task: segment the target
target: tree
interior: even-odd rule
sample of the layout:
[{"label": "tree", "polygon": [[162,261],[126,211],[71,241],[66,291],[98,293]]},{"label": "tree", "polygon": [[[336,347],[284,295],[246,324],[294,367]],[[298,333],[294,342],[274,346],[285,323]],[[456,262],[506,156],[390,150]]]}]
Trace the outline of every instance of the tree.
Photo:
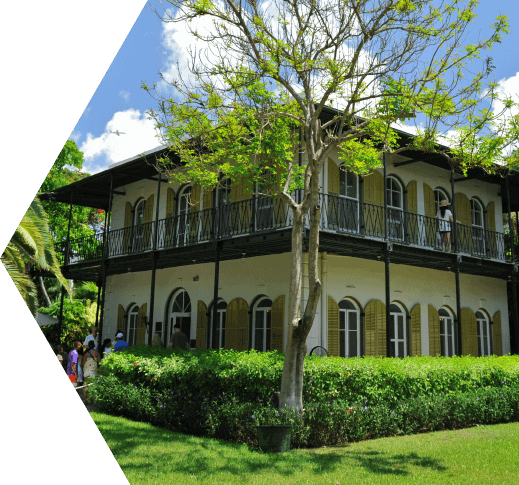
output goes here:
[{"label": "tree", "polygon": [[26,269],[26,264],[32,265],[41,270],[52,272],[62,285],[69,291],[68,285],[60,270],[59,264],[54,250],[52,238],[48,228],[47,218],[42,206],[37,197],[35,197],[0,258],[18,290],[30,309],[31,313],[35,316],[38,308],[37,299],[37,291],[33,281]]},{"label": "tree", "polygon": [[[254,0],[167,0],[172,9],[163,11],[163,21],[180,23],[204,49],[191,49],[189,66],[179,68],[176,79],[161,78],[175,88],[172,97],[163,96],[164,89],[142,84],[159,103],[150,113],[164,143],[181,159],[182,171],[165,157],[160,168],[169,178],[184,183],[190,180],[211,191],[223,177],[245,182],[251,191],[277,199],[290,207],[293,223],[289,303],[289,329],[281,388],[280,403],[301,412],[304,360],[307,352],[306,341],[313,322],[322,287],[318,274],[319,228],[319,178],[325,161],[336,151],[345,169],[365,174],[381,165],[381,152],[393,154],[409,150],[439,153],[461,172],[476,165],[492,172],[518,138],[517,118],[510,114],[515,102],[507,98],[499,99],[490,77],[493,69],[491,59],[482,60],[480,71],[474,65],[484,49],[491,49],[509,29],[506,16],[497,17],[490,38],[466,45],[465,34],[475,15],[477,0],[321,0],[274,0],[265,3]],[[309,278],[309,298],[301,316],[302,236],[307,213],[310,221],[308,260]],[[416,136],[410,141],[401,140],[394,128],[407,118],[416,120]],[[336,108],[333,116],[324,117],[324,107]],[[297,162],[298,151],[307,159],[301,168]],[[503,107],[496,114],[495,105]],[[257,181],[261,189],[253,190]]]}]

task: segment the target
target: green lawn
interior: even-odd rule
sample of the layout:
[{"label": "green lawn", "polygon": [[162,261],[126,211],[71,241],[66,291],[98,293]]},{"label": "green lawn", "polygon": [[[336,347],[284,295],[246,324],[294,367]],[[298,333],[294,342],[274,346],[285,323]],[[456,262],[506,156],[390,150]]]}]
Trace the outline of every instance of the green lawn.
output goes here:
[{"label": "green lawn", "polygon": [[519,423],[478,427],[469,429],[381,439],[350,444],[342,447],[296,450],[283,454],[263,454],[244,445],[180,434],[126,419],[98,413],[90,413],[129,481],[132,485],[145,484],[280,484],[388,484],[440,484],[444,485],[472,483],[476,484],[519,484]]}]

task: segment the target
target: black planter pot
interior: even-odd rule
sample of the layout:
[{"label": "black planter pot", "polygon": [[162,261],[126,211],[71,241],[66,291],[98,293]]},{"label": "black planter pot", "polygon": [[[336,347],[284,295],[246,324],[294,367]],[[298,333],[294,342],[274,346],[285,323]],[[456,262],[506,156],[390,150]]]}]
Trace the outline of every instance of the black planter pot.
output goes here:
[{"label": "black planter pot", "polygon": [[290,450],[290,446],[292,426],[290,425],[262,425],[258,426],[257,425],[259,445],[260,449],[264,452],[286,452]]}]

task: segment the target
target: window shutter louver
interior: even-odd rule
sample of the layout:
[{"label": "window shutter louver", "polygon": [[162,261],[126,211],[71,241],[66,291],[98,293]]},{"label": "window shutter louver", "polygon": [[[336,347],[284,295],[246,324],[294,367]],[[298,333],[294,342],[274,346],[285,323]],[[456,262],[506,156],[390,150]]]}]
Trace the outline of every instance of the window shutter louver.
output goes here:
[{"label": "window shutter louver", "polygon": [[439,313],[437,309],[431,305],[428,305],[428,322],[429,344],[429,356],[434,357],[441,354],[440,324],[439,321]]},{"label": "window shutter louver", "polygon": [[337,196],[340,195],[340,170],[335,161],[330,158],[328,160],[328,194]]},{"label": "window shutter louver", "polygon": [[207,307],[203,302],[199,300],[197,306],[197,321],[196,344],[196,348],[207,348],[206,342],[207,322]]},{"label": "window shutter louver", "polygon": [[127,330],[125,327],[125,311],[123,306],[119,304],[118,307],[117,326],[117,330],[119,330],[122,332],[126,332],[127,334]]},{"label": "window shutter louver", "polygon": [[470,355],[475,357],[479,357],[478,344],[477,319],[475,314],[470,308],[463,308],[461,311],[462,333],[462,355]]},{"label": "window shutter louver", "polygon": [[143,249],[151,249],[151,243],[152,225],[154,210],[155,209],[154,204],[154,193],[146,200],[144,213],[143,244]]},{"label": "window shutter louver", "polygon": [[378,206],[384,206],[384,179],[382,174],[376,170],[375,170],[368,175],[364,177],[364,203],[377,205]]},{"label": "window shutter louver", "polygon": [[280,352],[284,352],[284,331],[285,297],[286,296],[282,295],[276,298],[272,304],[271,329],[271,339],[270,350],[276,350]]},{"label": "window shutter louver", "polygon": [[124,253],[127,252],[129,248],[130,235],[132,223],[132,205],[127,201],[125,205],[124,223],[123,240],[123,247],[120,252]]},{"label": "window shutter louver", "polygon": [[168,188],[167,191],[166,213],[166,218],[169,218],[174,216],[175,208],[175,194],[172,188]]},{"label": "window shutter louver", "polygon": [[418,213],[417,187],[417,181],[411,181],[407,186],[407,211],[415,214]]},{"label": "window shutter louver", "polygon": [[145,318],[147,315],[147,303],[144,303],[139,309],[138,313],[137,326],[135,344],[144,344],[145,342],[146,327]]},{"label": "window shutter louver", "polygon": [[366,305],[365,312],[365,348],[367,356],[387,356],[386,337],[386,307],[380,300],[372,300]]},{"label": "window shutter louver", "polygon": [[416,304],[412,309],[410,313],[410,334],[411,340],[410,344],[411,350],[411,356],[413,357],[422,355],[421,336],[421,309],[420,304]]},{"label": "window shutter louver", "polygon": [[494,350],[494,354],[499,356],[503,356],[502,345],[502,335],[501,316],[501,312],[499,311],[494,314],[493,320],[493,332]]},{"label": "window shutter louver", "polygon": [[423,185],[424,199],[424,208],[425,216],[434,218],[436,216],[435,199],[435,195],[433,190],[428,184],[424,183]]},{"label": "window shutter louver", "polygon": [[495,208],[495,204],[494,202],[490,202],[487,207],[487,217],[488,225],[487,229],[491,231],[496,231],[496,221]]},{"label": "window shutter louver", "polygon": [[213,208],[212,207],[212,197],[213,191],[205,189],[203,191],[203,208],[204,210]]},{"label": "window shutter louver", "polygon": [[327,319],[328,347],[328,351],[329,355],[336,356],[340,356],[340,337],[339,314],[339,307],[336,301],[332,297],[328,296],[327,307]]},{"label": "window shutter louver", "polygon": [[225,349],[234,349],[239,351],[248,350],[248,328],[249,324],[248,311],[249,309],[246,301],[241,298],[236,298],[228,304],[226,312],[226,336]]}]

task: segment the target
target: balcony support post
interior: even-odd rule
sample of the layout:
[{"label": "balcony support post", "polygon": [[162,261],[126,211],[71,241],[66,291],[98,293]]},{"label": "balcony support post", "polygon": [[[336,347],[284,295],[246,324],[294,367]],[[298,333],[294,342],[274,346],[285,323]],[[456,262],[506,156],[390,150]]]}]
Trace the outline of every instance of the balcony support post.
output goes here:
[{"label": "balcony support post", "polygon": [[512,291],[513,313],[513,321],[511,326],[510,324],[510,332],[511,354],[519,354],[519,316],[517,296],[517,281],[515,267],[512,274]]},{"label": "balcony support post", "polygon": [[65,259],[65,265],[69,265],[70,263],[70,232],[71,228],[72,212],[73,204],[72,206],[73,196],[73,190],[71,190],[70,204],[69,213],[68,225],[67,234],[66,246]]},{"label": "balcony support post", "polygon": [[459,262],[456,262],[455,271],[456,300],[457,323],[456,327],[457,335],[456,343],[457,349],[456,354],[460,356],[462,355],[462,344],[461,307],[460,284],[460,271]]},{"label": "balcony support post", "polygon": [[515,237],[511,209],[510,199],[509,182],[508,177],[505,177],[506,188],[507,198],[507,207],[509,226],[509,232],[511,251],[512,263],[515,263]]},{"label": "balcony support post", "polygon": [[102,283],[98,281],[97,283],[98,283],[97,302],[96,315],[95,326],[97,327],[99,323],[99,319],[100,301],[101,293]]},{"label": "balcony support post", "polygon": [[387,192],[387,155],[385,151],[383,154],[383,173],[384,185],[383,189],[384,193],[384,235],[386,241],[390,240],[389,239],[389,230],[388,210],[387,205],[388,207]]},{"label": "balcony support post", "polygon": [[113,193],[113,188],[114,176],[112,172],[110,183],[109,204],[107,213],[105,211],[105,226],[103,236],[103,240],[102,261],[101,265],[103,274],[102,291],[100,314],[99,320],[98,331],[99,335],[98,340],[99,344],[102,345],[103,339],[103,329],[104,311],[106,292],[107,278],[106,263],[106,259],[108,251],[108,229],[111,217]]},{"label": "balcony support post", "polygon": [[[218,325],[218,321],[217,319],[218,315],[217,310],[219,294],[219,284],[220,262],[220,247],[217,240],[215,242],[215,272],[214,283],[213,300],[212,315],[212,319],[209,319],[206,331],[206,341],[209,341],[211,335],[211,331],[210,329],[211,325]],[[212,342],[209,342],[207,348],[211,348]]]},{"label": "balcony support post", "polygon": [[147,322],[148,330],[148,343],[151,347],[153,339],[154,311],[154,301],[156,281],[156,252],[158,240],[159,222],[160,193],[161,183],[161,173],[159,171],[157,185],[157,195],[155,215],[155,221],[151,224],[153,237],[152,242],[153,246],[152,247],[151,258],[152,266],[151,283],[150,298],[149,317]]},{"label": "balcony support post", "polygon": [[390,252],[389,247],[386,252],[385,259],[385,294],[386,316],[386,357],[392,357],[391,353],[390,330],[390,326],[391,322],[390,317],[391,296],[390,291]]},{"label": "balcony support post", "polygon": [[451,244],[452,252],[457,253],[458,251],[458,239],[457,232],[458,229],[456,220],[457,220],[456,212],[455,195],[454,172],[454,167],[451,170],[451,205],[453,217],[452,229],[451,234],[452,235],[451,240]]}]

